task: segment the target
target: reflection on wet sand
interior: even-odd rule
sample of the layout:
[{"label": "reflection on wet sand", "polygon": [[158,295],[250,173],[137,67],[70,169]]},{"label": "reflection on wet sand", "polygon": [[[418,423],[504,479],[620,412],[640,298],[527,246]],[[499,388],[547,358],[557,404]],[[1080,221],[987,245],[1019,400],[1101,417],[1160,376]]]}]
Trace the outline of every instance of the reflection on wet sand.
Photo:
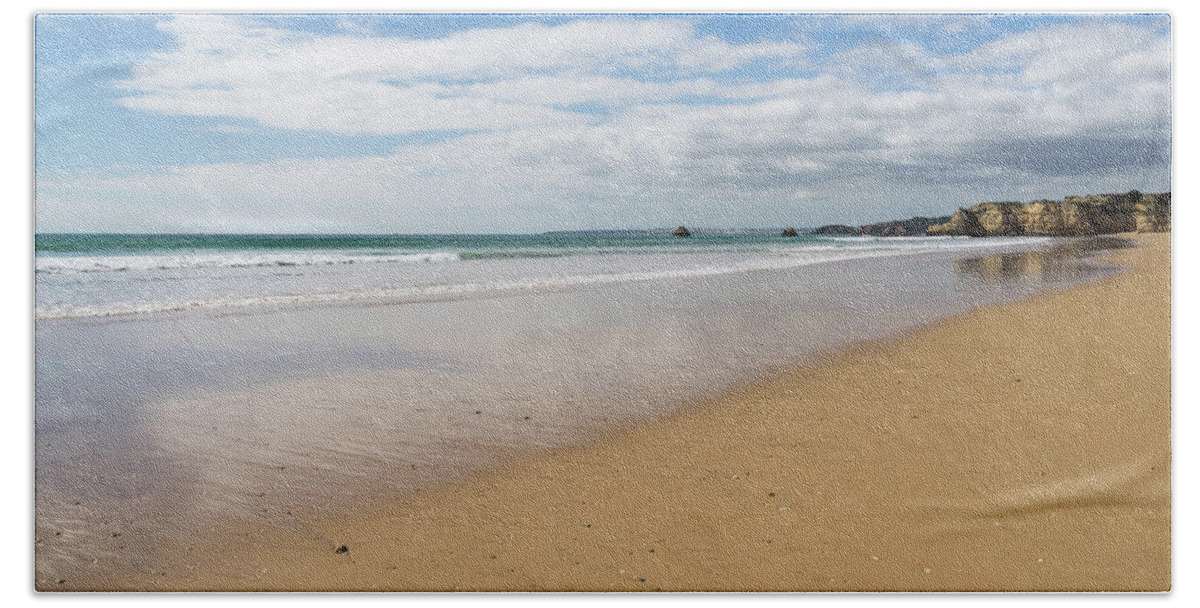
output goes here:
[{"label": "reflection on wet sand", "polygon": [[955,273],[961,276],[985,282],[1005,281],[1020,279],[1042,282],[1073,281],[1082,279],[1094,273],[1096,263],[1090,259],[1100,252],[1130,248],[1134,244],[1128,239],[1113,237],[1098,237],[1071,241],[1042,251],[1026,251],[989,254],[981,257],[952,260]]}]

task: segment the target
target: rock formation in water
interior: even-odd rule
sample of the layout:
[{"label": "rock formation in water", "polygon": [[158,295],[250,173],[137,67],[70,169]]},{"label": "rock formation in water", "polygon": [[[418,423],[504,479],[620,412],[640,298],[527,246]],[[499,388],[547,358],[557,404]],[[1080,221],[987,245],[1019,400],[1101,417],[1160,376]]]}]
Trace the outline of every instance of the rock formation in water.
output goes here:
[{"label": "rock formation in water", "polygon": [[963,236],[1014,236],[1023,235],[1068,236],[1108,234],[1123,232],[1170,232],[1171,221],[1170,216],[1171,193],[1143,194],[1134,190],[1127,193],[1067,197],[1062,201],[1041,200],[1028,203],[1006,202],[991,202],[958,209],[947,222],[929,227],[927,234],[934,236],[942,235]]},{"label": "rock formation in water", "polygon": [[782,231],[781,236],[784,237],[797,237],[798,233],[796,229],[792,226],[788,226]]},{"label": "rock formation in water", "polygon": [[691,232],[686,227],[681,225],[675,229],[672,233],[673,236],[678,237],[684,237],[684,238],[692,236]]}]

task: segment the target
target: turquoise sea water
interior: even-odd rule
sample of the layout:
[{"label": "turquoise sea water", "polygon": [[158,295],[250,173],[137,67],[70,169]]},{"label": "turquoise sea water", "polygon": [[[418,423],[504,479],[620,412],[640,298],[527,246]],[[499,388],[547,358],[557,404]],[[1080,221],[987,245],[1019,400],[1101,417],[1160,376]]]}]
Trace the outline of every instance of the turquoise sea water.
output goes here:
[{"label": "turquoise sea water", "polygon": [[493,294],[539,291],[594,285],[679,278],[699,278],[737,272],[787,268],[850,259],[911,255],[936,251],[979,251],[1037,244],[1037,239],[968,239],[833,237],[807,236],[784,238],[772,233],[731,234],[699,231],[693,238],[676,238],[665,232],[596,232],[525,235],[195,235],[167,234],[36,234],[36,318],[42,320],[151,314],[186,310],[243,309],[359,303],[400,303],[450,298],[473,298]]},{"label": "turquoise sea water", "polygon": [[[649,248],[686,250],[696,248],[779,243],[783,239],[772,233],[729,234],[725,233],[700,233],[691,238],[674,238],[666,231],[597,231],[535,234],[440,234],[418,235],[315,234],[293,235],[247,234],[41,234],[34,236],[37,255],[133,255],[151,253],[219,251],[332,251],[368,253],[443,251],[456,251],[469,257],[484,256],[490,252],[514,257],[525,251],[534,255],[548,252],[593,251],[597,252]],[[821,239],[814,236],[800,236],[791,241],[810,241]]]}]

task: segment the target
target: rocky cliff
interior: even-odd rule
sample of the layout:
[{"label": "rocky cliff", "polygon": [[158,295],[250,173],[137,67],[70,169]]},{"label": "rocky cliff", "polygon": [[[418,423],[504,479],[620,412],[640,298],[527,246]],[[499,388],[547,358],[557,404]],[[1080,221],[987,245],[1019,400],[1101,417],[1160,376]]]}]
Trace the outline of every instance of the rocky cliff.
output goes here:
[{"label": "rocky cliff", "polygon": [[952,216],[945,216],[936,218],[915,217],[904,220],[891,221],[865,225],[857,227],[842,225],[827,225],[815,229],[809,234],[820,235],[860,235],[883,236],[925,236],[929,226],[949,222]]},{"label": "rocky cliff", "polygon": [[844,225],[827,225],[816,228],[808,234],[817,235],[836,235],[840,236],[849,235],[858,235],[859,233],[856,227]]},{"label": "rocky cliff", "polygon": [[928,227],[927,235],[996,236],[1039,235],[1062,236],[1104,234],[1123,232],[1164,232],[1170,230],[1170,216],[1171,194],[1143,194],[1135,190],[1127,193],[1067,197],[1062,201],[1041,200],[1027,203],[1007,202],[991,202],[958,209],[947,222]]},{"label": "rocky cliff", "polygon": [[952,218],[948,216],[933,218],[919,216],[903,220],[884,222],[860,226],[858,230],[860,234],[876,236],[924,236],[932,225],[936,225],[948,222]]}]

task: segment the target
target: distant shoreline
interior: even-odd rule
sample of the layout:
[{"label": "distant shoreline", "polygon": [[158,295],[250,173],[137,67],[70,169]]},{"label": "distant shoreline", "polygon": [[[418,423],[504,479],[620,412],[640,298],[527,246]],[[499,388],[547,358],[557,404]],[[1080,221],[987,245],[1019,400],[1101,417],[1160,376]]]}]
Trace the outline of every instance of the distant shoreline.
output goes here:
[{"label": "distant shoreline", "polygon": [[[1012,202],[988,202],[960,208],[952,215],[928,217],[922,216],[858,225],[831,224],[815,227],[802,226],[794,229],[799,235],[840,236],[1079,236],[1133,232],[1166,232],[1170,230],[1171,193],[1144,194],[1134,190],[1127,193],[1069,196],[1060,201],[1041,200],[1026,203]],[[671,236],[674,227],[620,228],[481,233],[405,233],[401,232],[355,233],[158,232],[35,232],[35,249],[37,237],[205,237],[278,238],[364,238],[412,237],[633,236]],[[692,235],[728,235],[779,236],[788,226],[775,227],[687,227]]]},{"label": "distant shoreline", "polygon": [[958,209],[953,215],[931,218],[922,216],[861,226],[829,225],[815,229],[812,234],[851,236],[856,235],[885,236],[960,236],[977,237],[1000,236],[1082,236],[1116,234],[1126,232],[1169,232],[1171,225],[1171,193],[1147,194],[1132,190],[1126,193],[1064,197],[1063,201],[1040,200],[1026,203],[1014,202],[989,202]]}]

